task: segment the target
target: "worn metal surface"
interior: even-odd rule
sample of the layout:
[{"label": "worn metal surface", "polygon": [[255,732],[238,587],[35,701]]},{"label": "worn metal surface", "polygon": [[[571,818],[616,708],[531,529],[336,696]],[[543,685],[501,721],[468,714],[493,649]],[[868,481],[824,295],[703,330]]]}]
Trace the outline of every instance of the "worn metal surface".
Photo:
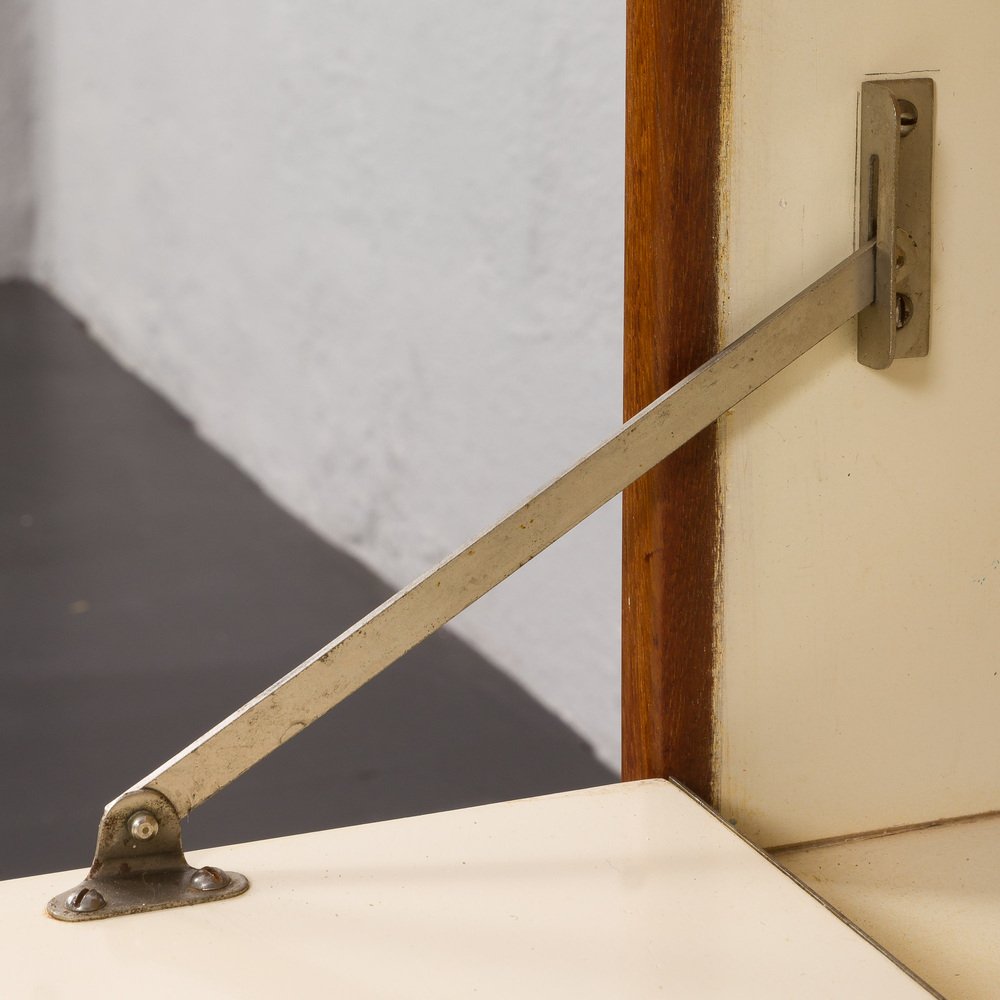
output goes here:
[{"label": "worn metal surface", "polygon": [[861,363],[877,369],[888,367],[895,358],[923,357],[928,354],[930,317],[931,219],[931,176],[934,127],[934,87],[932,79],[900,79],[865,82],[862,87],[860,127],[860,174],[859,227],[861,238],[876,240],[876,291],[874,303],[859,315],[858,358]]},{"label": "worn metal surface", "polygon": [[54,897],[48,903],[47,912],[56,919],[67,921],[83,921],[225,899],[244,893],[250,887],[246,877],[236,872],[225,872],[211,866],[195,869],[186,862],[181,845],[180,819],[169,801],[155,791],[143,790],[122,795],[105,813],[100,825],[94,861],[86,879],[75,887]]},{"label": "worn metal surface", "polygon": [[874,291],[873,246],[868,243],[639,413],[615,435],[493,527],[382,605],[323,649],[134,786],[133,790],[152,789],[169,799],[181,817],[303,729],[532,558],[706,426],[873,301]]}]

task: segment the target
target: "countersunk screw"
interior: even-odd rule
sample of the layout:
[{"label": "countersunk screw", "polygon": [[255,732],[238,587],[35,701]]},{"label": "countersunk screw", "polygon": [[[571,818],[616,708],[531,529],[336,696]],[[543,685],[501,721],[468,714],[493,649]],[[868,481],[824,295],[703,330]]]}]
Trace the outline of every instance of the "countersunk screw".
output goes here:
[{"label": "countersunk screw", "polygon": [[159,828],[157,819],[150,813],[143,810],[132,815],[127,822],[128,828],[132,837],[137,840],[144,841],[151,839],[157,834]]},{"label": "countersunk screw", "polygon": [[215,866],[205,866],[195,872],[191,878],[191,884],[194,888],[204,891],[220,890],[230,884],[231,879],[225,872]]},{"label": "countersunk screw", "polygon": [[81,887],[68,897],[66,903],[67,908],[75,912],[82,913],[94,912],[104,907],[107,903],[101,893],[91,888]]}]

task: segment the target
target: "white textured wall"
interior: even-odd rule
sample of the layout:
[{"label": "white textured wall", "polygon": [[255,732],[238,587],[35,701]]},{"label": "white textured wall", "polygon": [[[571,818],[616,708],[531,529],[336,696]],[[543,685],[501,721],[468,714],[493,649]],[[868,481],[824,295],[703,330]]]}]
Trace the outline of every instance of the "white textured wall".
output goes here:
[{"label": "white textured wall", "polygon": [[[399,585],[447,554],[620,423],[624,16],[622,0],[384,0],[245,3],[234,0],[38,0],[37,273],[117,355],[192,415],[203,434],[235,459],[287,507]],[[613,505],[460,618],[459,630],[581,731],[609,762],[618,759],[619,513]]]},{"label": "white textured wall", "polygon": [[28,270],[34,221],[33,144],[34,133],[33,122],[35,107],[33,60],[34,52],[33,12],[30,0],[0,0],[0,279],[25,276]]}]

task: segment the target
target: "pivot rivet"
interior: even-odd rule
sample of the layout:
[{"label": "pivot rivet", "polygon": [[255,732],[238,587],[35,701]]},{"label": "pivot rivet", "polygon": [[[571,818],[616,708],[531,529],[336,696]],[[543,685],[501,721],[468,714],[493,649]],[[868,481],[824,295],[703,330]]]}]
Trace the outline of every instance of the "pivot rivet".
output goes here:
[{"label": "pivot rivet", "polygon": [[135,812],[129,819],[127,823],[130,834],[134,839],[143,841],[149,840],[157,834],[159,827],[157,819],[148,811]]}]

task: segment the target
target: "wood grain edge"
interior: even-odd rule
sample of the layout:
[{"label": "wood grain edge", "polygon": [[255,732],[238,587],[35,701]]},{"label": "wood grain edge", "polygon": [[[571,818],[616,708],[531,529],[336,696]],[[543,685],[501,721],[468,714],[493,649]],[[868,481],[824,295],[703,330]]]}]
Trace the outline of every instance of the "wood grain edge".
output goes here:
[{"label": "wood grain edge", "polygon": [[[627,10],[625,230],[624,410],[626,420],[716,352],[720,342],[719,273],[720,166],[723,149],[723,86],[726,12],[724,0],[629,0]],[[721,520],[718,437],[713,425],[625,491],[623,503],[622,778],[674,777],[708,802],[715,802],[713,771],[717,577]]]}]

